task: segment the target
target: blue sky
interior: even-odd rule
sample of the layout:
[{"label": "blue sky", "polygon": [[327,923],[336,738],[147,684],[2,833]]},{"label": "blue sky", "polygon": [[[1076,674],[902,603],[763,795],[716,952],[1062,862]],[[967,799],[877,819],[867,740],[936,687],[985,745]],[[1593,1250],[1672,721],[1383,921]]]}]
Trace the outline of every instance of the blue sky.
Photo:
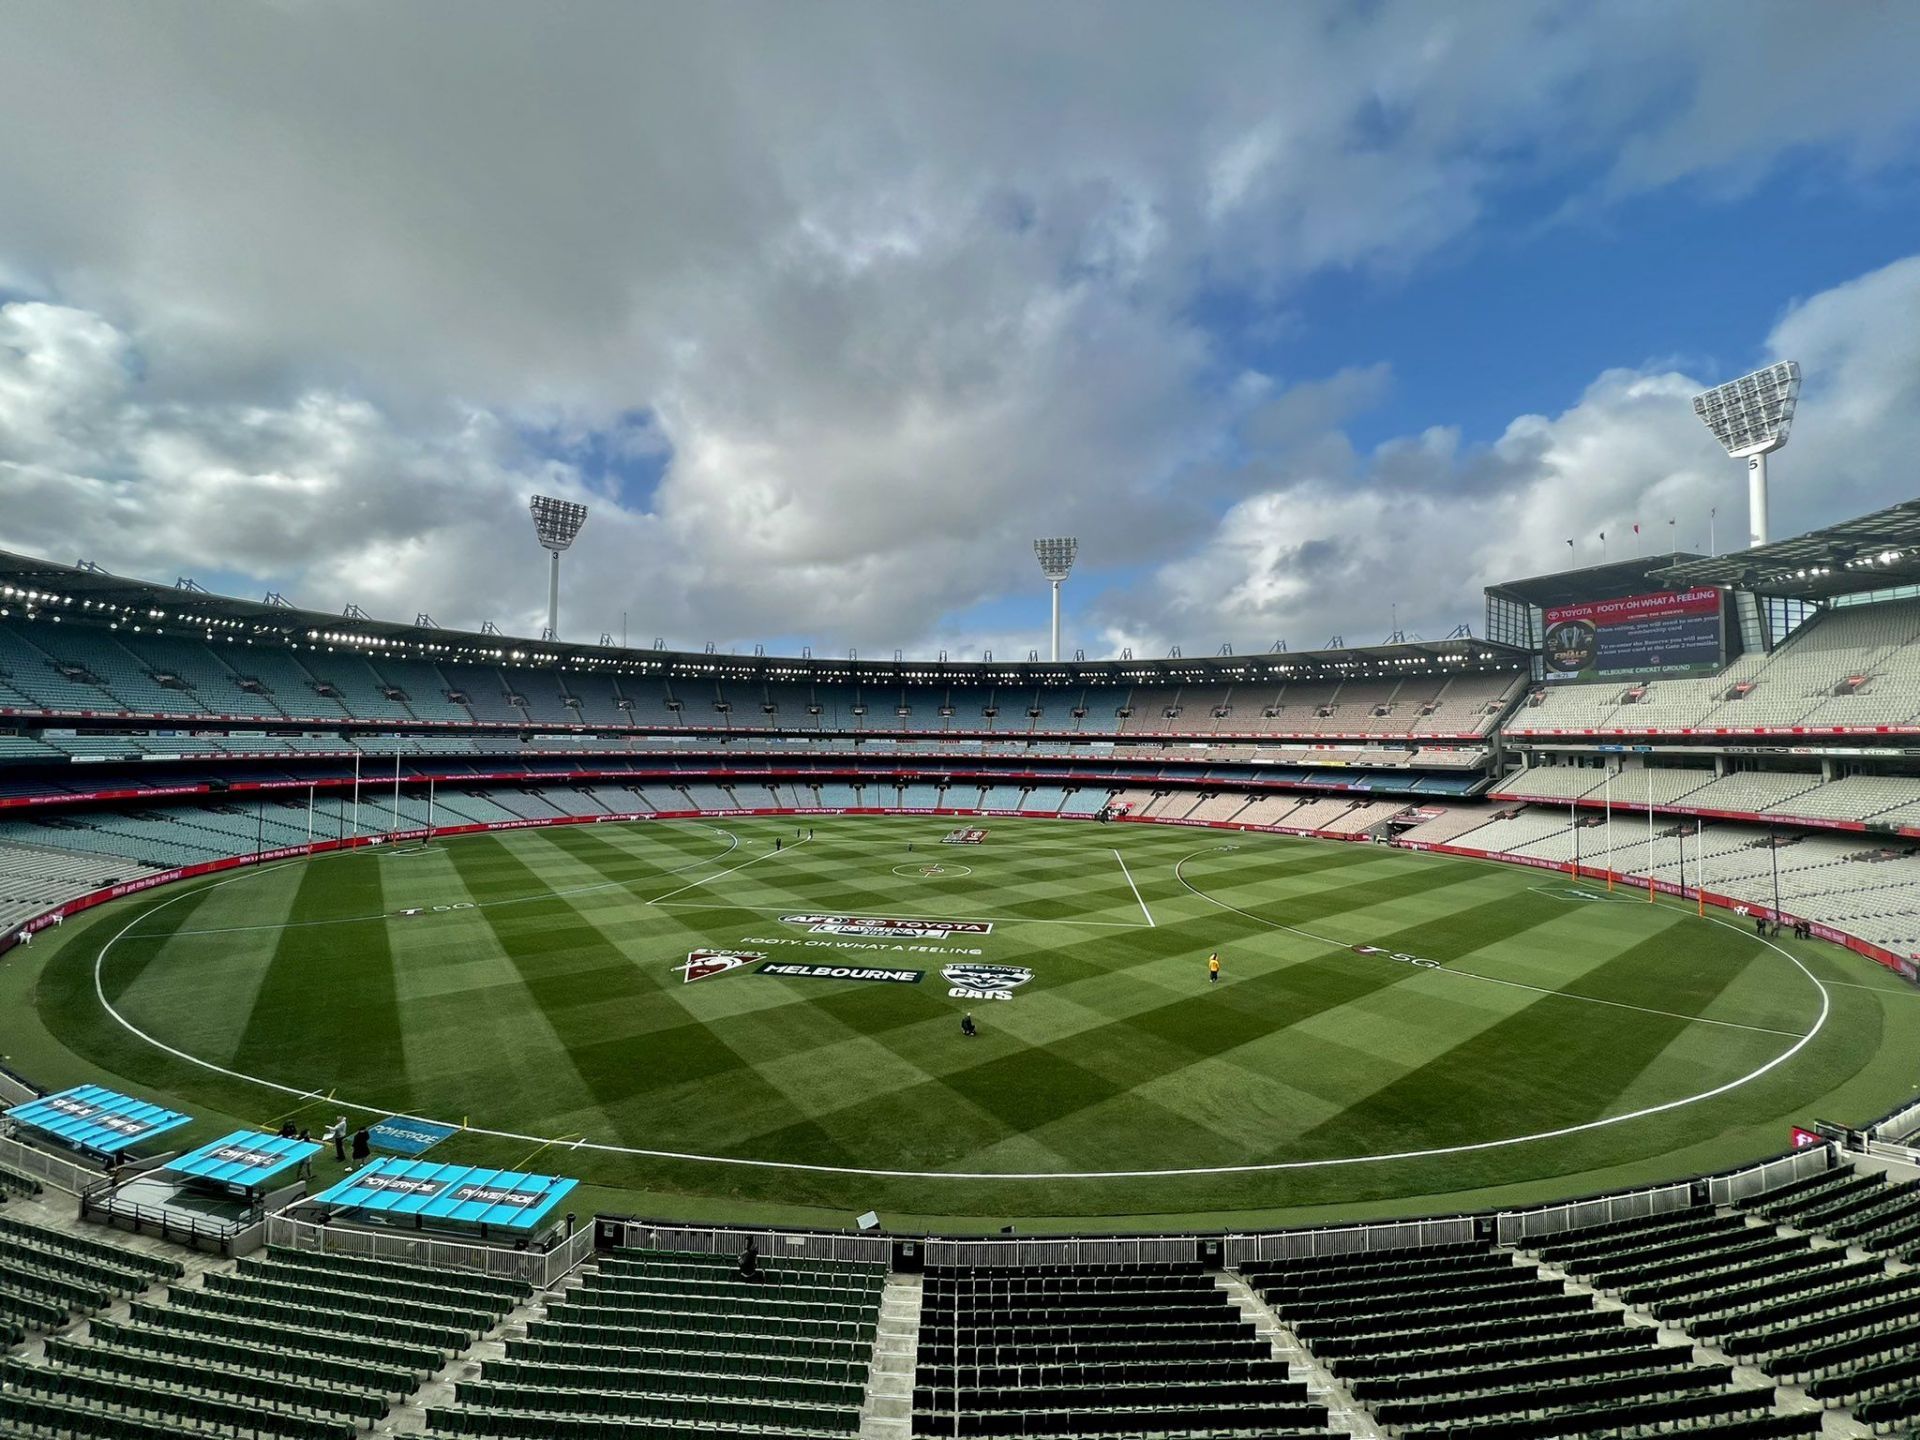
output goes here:
[{"label": "blue sky", "polygon": [[1565,563],[1565,539],[1677,519],[1680,541],[1741,537],[1742,479],[1686,409],[1692,391],[1780,357],[1800,360],[1808,381],[1792,444],[1777,467],[1777,533],[1910,497],[1920,418],[1920,174],[1920,31],[1897,3],[1814,7],[1782,0],[1317,4],[988,3],[939,9],[827,0],[805,9],[753,0],[696,7],[581,1],[534,30],[505,2],[167,9],[109,0],[98,7],[12,7],[0,22],[0,348],[0,545],[374,614],[537,627],[545,583],[524,510],[529,492],[566,493],[594,510],[568,562],[564,628],[742,649],[1021,655],[1045,644],[1045,594],[1028,546],[1041,533],[1080,536],[1066,644],[1095,655],[1315,644],[1478,622],[1483,584]]}]

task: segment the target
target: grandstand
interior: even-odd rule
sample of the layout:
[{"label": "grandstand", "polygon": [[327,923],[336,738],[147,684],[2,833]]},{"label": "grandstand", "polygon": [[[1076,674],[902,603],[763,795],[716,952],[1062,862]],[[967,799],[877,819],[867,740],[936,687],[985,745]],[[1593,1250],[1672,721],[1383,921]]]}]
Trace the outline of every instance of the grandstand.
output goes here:
[{"label": "grandstand", "polygon": [[[354,621],[196,595],[190,615],[162,588],[5,556],[3,583],[41,597],[0,620],[0,947],[91,902],[194,873],[417,834],[665,818],[890,812],[1024,817],[1265,831],[1358,857],[1362,841],[1504,861],[1797,922],[1909,975],[1920,952],[1920,767],[1893,737],[1920,728],[1920,600],[1837,588],[1783,607],[1759,579],[1729,593],[1723,651],[1706,672],[1571,683],[1544,680],[1531,636],[1556,606],[1689,582],[1701,561],[1676,556],[1490,589],[1489,628],[1507,637],[1197,661],[933,667],[555,647],[551,662],[509,661],[494,638]],[[983,1241],[910,1265],[882,1238],[840,1255],[799,1237],[751,1284],[734,1274],[738,1234],[669,1243],[584,1229],[554,1253],[550,1286],[384,1249],[376,1260],[277,1241],[235,1260],[79,1235],[17,1139],[0,1143],[0,1180],[17,1218],[0,1221],[0,1318],[11,1340],[0,1426],[34,1434],[346,1434],[406,1411],[405,1429],[484,1437],[742,1432],[775,1435],[1251,1434],[1535,1437],[1660,1432],[1735,1440],[1910,1425],[1920,1406],[1912,1272],[1920,1257],[1920,1175],[1893,1124],[1771,1164],[1764,1177],[1681,1187],[1685,1197],[1588,1201],[1579,1224],[1355,1229],[1333,1249],[1283,1234],[1202,1260],[1077,1242],[1046,1255]]]}]

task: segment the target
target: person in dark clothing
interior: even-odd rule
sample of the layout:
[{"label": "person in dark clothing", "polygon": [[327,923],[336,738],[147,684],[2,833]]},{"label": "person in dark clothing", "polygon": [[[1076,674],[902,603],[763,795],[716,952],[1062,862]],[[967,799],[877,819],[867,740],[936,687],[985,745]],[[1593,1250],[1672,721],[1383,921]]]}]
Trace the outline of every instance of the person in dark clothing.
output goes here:
[{"label": "person in dark clothing", "polygon": [[1759,935],[1764,936],[1766,932],[1766,923],[1763,917],[1755,917],[1756,933]]},{"label": "person in dark clothing", "polygon": [[759,1279],[758,1262],[759,1254],[756,1243],[750,1238],[740,1255],[737,1274],[740,1279],[752,1281]]},{"label": "person in dark clothing", "polygon": [[978,1033],[976,1024],[970,1012],[964,1014],[961,1023],[961,1032],[965,1038],[974,1038]]},{"label": "person in dark clothing", "polygon": [[354,1133],[352,1144],[352,1157],[355,1162],[361,1162],[367,1160],[370,1154],[370,1136],[368,1130],[363,1126]]},{"label": "person in dark clothing", "polygon": [[296,1130],[292,1121],[288,1120],[283,1123],[279,1131],[279,1138],[284,1138],[289,1139],[294,1138],[296,1134]]}]

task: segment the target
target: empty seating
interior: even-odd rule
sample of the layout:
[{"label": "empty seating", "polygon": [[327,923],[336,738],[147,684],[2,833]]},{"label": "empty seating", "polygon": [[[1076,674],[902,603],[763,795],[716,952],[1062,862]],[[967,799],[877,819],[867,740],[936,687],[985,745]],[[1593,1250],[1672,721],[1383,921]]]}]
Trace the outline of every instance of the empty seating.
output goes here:
[{"label": "empty seating", "polygon": [[1170,1436],[1246,1429],[1270,1436],[1321,1433],[1325,1425],[1325,1409],[1312,1401],[1211,1275],[1196,1265],[935,1270],[926,1275],[913,1406],[915,1434],[961,1436],[1151,1434]]},{"label": "empty seating", "polygon": [[857,1430],[878,1319],[885,1267],[782,1259],[762,1261],[755,1279],[742,1278],[730,1257],[622,1250],[600,1259],[580,1284],[568,1288],[528,1325],[526,1339],[507,1341],[505,1359],[485,1361],[478,1378],[457,1383],[454,1405],[429,1410],[428,1429],[439,1434],[486,1436],[704,1433],[727,1428],[766,1433],[850,1434]]},{"label": "empty seating", "polygon": [[[1696,1364],[1691,1346],[1664,1344],[1656,1326],[1629,1323],[1624,1311],[1598,1309],[1592,1299],[1507,1251],[1471,1244],[1258,1263],[1242,1269],[1281,1319],[1381,1422],[1407,1437],[1484,1436],[1491,1440],[1516,1440],[1680,1426],[1694,1420],[1767,1422],[1772,1419],[1773,1389],[1736,1389],[1730,1364]],[[1573,1245],[1594,1237],[1574,1236],[1555,1243]]]}]

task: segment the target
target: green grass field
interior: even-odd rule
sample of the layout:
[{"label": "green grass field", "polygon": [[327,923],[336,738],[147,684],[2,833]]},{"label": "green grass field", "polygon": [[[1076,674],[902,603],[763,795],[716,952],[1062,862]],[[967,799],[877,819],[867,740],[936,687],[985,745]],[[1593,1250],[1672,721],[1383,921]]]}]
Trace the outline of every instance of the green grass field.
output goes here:
[{"label": "green grass field", "polygon": [[[1820,944],[1763,945],[1742,926],[1530,871],[1376,847],[1151,826],[990,820],[984,845],[939,844],[955,821],[904,817],[815,821],[808,841],[788,821],[751,819],[567,827],[458,838],[416,853],[364,852],[248,871],[107,906],[14,954],[0,975],[14,1066],[49,1084],[96,1079],[172,1100],[201,1119],[195,1139],[226,1125],[409,1113],[471,1126],[433,1154],[581,1176],[586,1205],[660,1215],[838,1223],[874,1206],[895,1226],[1081,1228],[1288,1223],[1517,1204],[1714,1169],[1782,1150],[1792,1122],[1868,1119],[1911,1096],[1920,994],[1868,962]],[[763,952],[773,961],[919,968],[918,985],[772,977],[746,967],[687,984],[675,968],[702,946]],[[798,913],[991,921],[990,935],[897,942],[816,934],[781,917]],[[1006,1002],[951,999],[939,969],[972,952],[1034,973]],[[1208,984],[1205,959],[1218,949],[1222,983]],[[958,1033],[970,1007],[983,1034]]]}]

